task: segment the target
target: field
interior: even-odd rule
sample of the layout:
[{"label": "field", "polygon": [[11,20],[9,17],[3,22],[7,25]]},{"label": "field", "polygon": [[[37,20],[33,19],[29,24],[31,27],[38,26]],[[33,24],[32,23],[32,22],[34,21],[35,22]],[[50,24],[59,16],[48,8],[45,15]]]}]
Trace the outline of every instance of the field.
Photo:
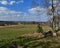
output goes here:
[{"label": "field", "polygon": [[[21,25],[16,25],[4,26],[0,26],[0,39],[11,39],[16,38],[23,34],[25,34],[37,32],[37,24],[27,24],[23,25],[25,24],[19,24]],[[51,28],[46,27],[48,26],[44,26],[43,29],[45,31],[47,31],[51,29]]]},{"label": "field", "polygon": [[[11,45],[17,44],[20,45],[19,47],[21,47],[22,44],[22,48],[23,48],[23,46],[27,46],[31,48],[47,48],[48,47],[49,48],[50,47],[50,48],[55,48],[55,47],[57,48],[60,47],[60,37],[59,36],[58,37],[46,37],[46,38],[42,38],[41,40],[40,37],[39,37],[41,34],[37,33],[37,24],[19,24],[20,25],[0,26],[0,48],[16,48]],[[44,32],[52,29],[51,28],[47,26],[42,26],[43,27],[43,30]],[[29,36],[29,35],[31,35]],[[59,33],[58,33],[59,34]],[[12,47],[11,46],[12,46]]]},{"label": "field", "polygon": [[27,25],[19,24],[21,25],[17,25],[7,26],[0,26],[0,39],[11,39],[16,38],[23,34],[32,33],[36,32],[37,28],[36,30],[37,25],[29,25],[31,24]]}]

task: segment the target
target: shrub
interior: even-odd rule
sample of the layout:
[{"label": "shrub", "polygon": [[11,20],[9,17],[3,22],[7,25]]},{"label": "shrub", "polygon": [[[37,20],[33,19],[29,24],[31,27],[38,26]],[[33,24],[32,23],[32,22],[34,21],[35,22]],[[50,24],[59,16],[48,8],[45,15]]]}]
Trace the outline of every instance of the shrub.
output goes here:
[{"label": "shrub", "polygon": [[36,27],[38,28],[37,31],[38,33],[42,33],[43,31],[42,27],[39,25]]}]

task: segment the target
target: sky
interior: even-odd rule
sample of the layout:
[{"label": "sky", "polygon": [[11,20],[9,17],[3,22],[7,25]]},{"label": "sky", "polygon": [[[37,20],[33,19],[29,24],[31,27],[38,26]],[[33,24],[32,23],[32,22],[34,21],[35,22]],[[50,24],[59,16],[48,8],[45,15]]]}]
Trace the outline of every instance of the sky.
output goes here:
[{"label": "sky", "polygon": [[[46,14],[46,9],[42,6],[43,4],[42,5],[42,0],[35,0],[36,3],[35,4],[31,1],[33,0],[0,0],[0,21],[43,21],[44,22],[48,20],[48,18]],[[37,11],[36,12],[36,10],[37,10]],[[40,12],[37,12],[38,11]]]}]

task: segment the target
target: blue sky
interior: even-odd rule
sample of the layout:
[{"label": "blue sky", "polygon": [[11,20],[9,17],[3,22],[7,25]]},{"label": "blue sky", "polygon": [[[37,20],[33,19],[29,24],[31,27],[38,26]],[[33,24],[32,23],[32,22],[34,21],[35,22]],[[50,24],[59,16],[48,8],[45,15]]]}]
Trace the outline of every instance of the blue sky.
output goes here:
[{"label": "blue sky", "polygon": [[[39,3],[39,6],[33,6],[32,4],[32,0],[0,0],[0,21],[47,21],[48,18],[45,12],[47,10],[41,5],[43,5],[42,2],[42,0],[35,0],[38,5]],[[40,14],[38,15],[36,11],[38,9]],[[36,5],[36,4],[35,3],[35,5]]]}]

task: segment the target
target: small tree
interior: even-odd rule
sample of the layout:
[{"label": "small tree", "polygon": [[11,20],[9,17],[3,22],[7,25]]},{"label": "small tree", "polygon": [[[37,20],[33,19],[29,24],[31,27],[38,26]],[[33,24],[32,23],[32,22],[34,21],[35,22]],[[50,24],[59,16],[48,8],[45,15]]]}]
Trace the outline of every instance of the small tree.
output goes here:
[{"label": "small tree", "polygon": [[37,27],[38,28],[37,31],[38,33],[42,33],[43,32],[42,25],[41,27],[39,23]]}]

